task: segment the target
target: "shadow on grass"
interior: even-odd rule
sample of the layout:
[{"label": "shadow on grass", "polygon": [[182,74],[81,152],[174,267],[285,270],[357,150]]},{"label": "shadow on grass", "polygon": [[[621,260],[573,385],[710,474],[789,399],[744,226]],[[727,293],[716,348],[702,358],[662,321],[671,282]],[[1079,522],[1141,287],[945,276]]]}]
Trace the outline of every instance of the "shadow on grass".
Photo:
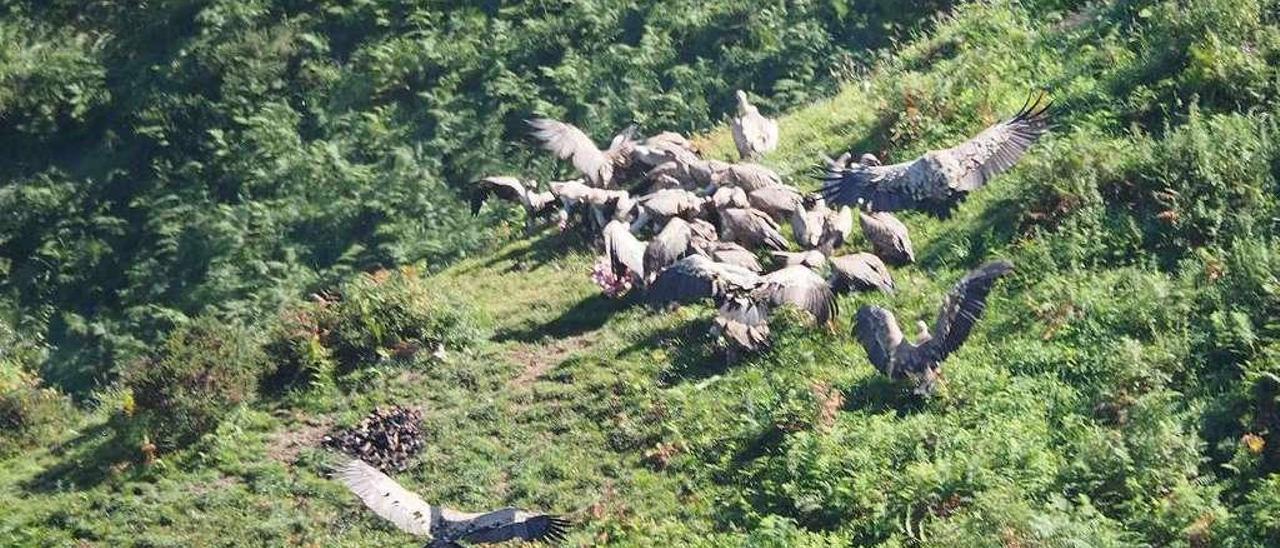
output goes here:
[{"label": "shadow on grass", "polygon": [[657,380],[661,385],[672,386],[688,381],[702,380],[722,373],[727,370],[729,363],[724,354],[716,349],[708,340],[712,320],[708,318],[699,318],[656,330],[622,349],[619,353],[619,357],[637,353],[644,354],[659,348],[666,353],[669,364],[659,374]]},{"label": "shadow on grass", "polygon": [[953,250],[959,247],[966,247],[964,257],[979,259],[987,256],[990,250],[1001,247],[1014,239],[1017,235],[1022,209],[1014,198],[1003,198],[989,202],[980,214],[963,222],[949,222],[949,228],[922,249],[919,255],[919,262],[929,268],[937,268],[949,258],[955,255]]},{"label": "shadow on grass", "polygon": [[28,492],[45,493],[69,490],[81,490],[94,487],[116,474],[113,469],[119,463],[132,463],[136,454],[125,447],[118,432],[109,424],[104,423],[90,428],[60,447],[61,458],[60,462],[41,472],[21,486]]},{"label": "shadow on grass", "polygon": [[893,412],[901,418],[920,411],[925,407],[926,401],[923,397],[913,394],[909,383],[905,381],[899,382],[893,381],[883,375],[877,374],[862,380],[845,390],[845,411],[859,411],[873,413]]},{"label": "shadow on grass", "polygon": [[535,235],[528,246],[521,246],[496,255],[479,264],[477,268],[490,268],[504,262],[511,262],[522,266],[521,270],[532,270],[543,266],[557,259],[561,258],[574,249],[585,248],[590,239],[587,233],[576,227],[570,230],[562,231],[554,229],[544,229]]},{"label": "shadow on grass", "polygon": [[597,293],[579,302],[556,318],[546,323],[531,325],[526,324],[521,326],[501,329],[493,337],[494,342],[504,342],[511,341],[527,343],[536,342],[546,338],[557,339],[576,336],[596,330],[603,326],[615,312],[626,306],[627,301],[611,299],[602,294]]}]

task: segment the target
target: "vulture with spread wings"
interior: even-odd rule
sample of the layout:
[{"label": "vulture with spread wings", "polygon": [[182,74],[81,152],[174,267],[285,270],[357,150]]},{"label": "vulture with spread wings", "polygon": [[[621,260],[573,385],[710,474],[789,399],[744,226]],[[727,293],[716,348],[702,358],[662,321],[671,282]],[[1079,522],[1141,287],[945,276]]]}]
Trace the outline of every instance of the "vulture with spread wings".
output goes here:
[{"label": "vulture with spread wings", "polygon": [[630,163],[634,140],[635,126],[630,127],[614,137],[608,149],[600,150],[588,135],[577,127],[570,124],[547,118],[539,118],[526,121],[533,129],[533,136],[542,143],[542,147],[556,155],[560,159],[570,161],[591,186],[604,188],[612,186],[614,182],[615,169],[624,168]]},{"label": "vulture with spread wings", "polygon": [[525,223],[527,231],[532,230],[534,218],[546,214],[555,209],[556,205],[556,197],[549,191],[540,192],[536,191],[532,182],[527,185],[514,177],[504,176],[492,176],[483,178],[473,183],[472,187],[470,205],[473,216],[478,214],[484,202],[493,197],[520,204],[526,212]]},{"label": "vulture with spread wings", "polygon": [[428,548],[460,547],[460,542],[479,543],[496,543],[514,540],[559,542],[563,540],[569,522],[557,516],[531,513],[513,508],[505,508],[484,513],[466,513],[428,504],[416,494],[406,489],[375,468],[360,460],[354,460],[339,468],[334,477],[360,498],[369,509],[407,533],[428,539]]},{"label": "vulture with spread wings", "polygon": [[844,167],[832,164],[825,176],[822,191],[829,204],[859,206],[874,211],[920,210],[940,217],[947,217],[967,194],[983,186],[997,175],[1011,168],[1039,138],[1050,130],[1050,105],[1042,94],[1033,101],[1029,99],[1022,109],[1009,120],[998,122],[967,141],[951,148],[926,152],[923,156],[907,162],[883,166],[872,157],[864,156],[864,161]]},{"label": "vulture with spread wings", "polygon": [[974,324],[980,319],[985,309],[985,302],[996,280],[1012,271],[1014,266],[1007,260],[997,260],[985,264],[967,274],[951,290],[943,302],[931,334],[924,321],[917,322],[921,333],[916,343],[906,342],[901,329],[892,311],[876,306],[863,306],[856,314],[854,334],[866,351],[869,359],[880,372],[895,380],[909,378],[918,384],[914,392],[925,396],[933,392],[940,378],[940,364],[966,341]]}]

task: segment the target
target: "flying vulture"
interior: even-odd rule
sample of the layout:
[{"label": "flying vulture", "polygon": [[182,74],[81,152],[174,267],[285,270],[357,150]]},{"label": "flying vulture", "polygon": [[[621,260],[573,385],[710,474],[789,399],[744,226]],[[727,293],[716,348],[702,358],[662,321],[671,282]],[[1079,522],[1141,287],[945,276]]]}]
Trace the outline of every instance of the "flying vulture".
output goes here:
[{"label": "flying vulture", "polygon": [[1011,168],[1039,138],[1050,130],[1050,104],[1043,93],[1034,101],[1030,99],[1018,113],[1008,120],[996,123],[967,141],[951,148],[926,152],[923,156],[907,162],[883,166],[872,157],[866,157],[857,164],[842,168],[835,165],[825,178],[822,192],[830,204],[858,206],[874,211],[920,210],[939,217],[947,217],[968,194],[984,185],[997,175]]},{"label": "flying vulture", "polygon": [[735,93],[738,104],[738,114],[731,122],[734,141],[742,159],[754,160],[777,148],[779,137],[779,132],[777,122],[765,117],[759,113],[758,109],[749,102],[745,92],[739,90]]},{"label": "flying vulture", "polygon": [[513,540],[561,542],[564,538],[569,522],[554,515],[529,513],[515,508],[505,508],[484,513],[466,513],[428,504],[416,494],[407,490],[375,468],[360,460],[354,460],[339,468],[334,477],[360,498],[369,509],[407,533],[428,539],[427,547],[440,548],[460,546],[459,542],[478,543],[498,543]]},{"label": "flying vulture", "polygon": [[863,234],[872,246],[874,253],[892,264],[908,264],[914,262],[914,253],[910,239],[908,230],[905,225],[889,212],[866,213],[859,211],[859,219]]},{"label": "flying vulture", "polygon": [[985,264],[967,274],[951,290],[943,302],[931,334],[923,321],[917,322],[921,333],[916,343],[907,342],[895,317],[889,310],[875,306],[864,306],[857,311],[854,334],[866,351],[869,359],[880,372],[895,380],[907,378],[918,384],[913,392],[926,396],[934,391],[940,378],[940,364],[965,342],[972,328],[984,312],[986,299],[996,280],[1012,271],[1013,264],[1005,260],[996,260]]},{"label": "flying vulture", "polygon": [[604,150],[598,149],[593,141],[580,129],[570,124],[547,118],[539,118],[526,121],[533,129],[533,136],[542,143],[542,147],[556,155],[559,159],[569,160],[591,186],[603,188],[613,186],[614,182],[615,169],[627,167],[630,163],[635,127],[631,127],[614,137],[608,149]]}]

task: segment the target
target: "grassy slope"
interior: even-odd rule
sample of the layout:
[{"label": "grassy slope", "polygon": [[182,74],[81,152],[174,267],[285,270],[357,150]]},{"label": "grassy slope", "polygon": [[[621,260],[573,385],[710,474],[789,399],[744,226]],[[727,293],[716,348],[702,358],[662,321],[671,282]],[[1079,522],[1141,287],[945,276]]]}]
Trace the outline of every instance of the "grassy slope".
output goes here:
[{"label": "grassy slope", "polygon": [[[431,450],[402,481],[431,499],[466,508],[512,503],[568,512],[583,523],[571,539],[583,545],[608,540],[632,545],[782,543],[992,543],[1182,544],[1237,532],[1231,474],[1202,465],[1215,454],[1205,448],[1214,405],[1227,406],[1226,390],[1196,383],[1185,297],[1203,282],[1196,264],[1161,270],[1155,255],[1112,256],[1113,208],[1088,187],[1124,171],[1103,154],[1151,147],[1150,138],[1128,131],[1103,97],[1142,68],[1133,45],[1100,20],[1040,21],[1014,7],[973,5],[836,97],[782,118],[783,147],[767,161],[798,181],[819,152],[887,149],[894,160],[952,141],[1017,108],[1029,87],[1046,84],[1066,110],[1059,133],[946,222],[905,215],[922,262],[896,271],[900,294],[845,297],[836,334],[781,324],[774,352],[726,368],[705,335],[708,310],[696,307],[663,314],[600,297],[587,278],[591,258],[571,236],[545,235],[454,266],[433,279],[472,301],[486,316],[492,339],[442,364],[375,369],[314,410],[260,409],[240,411],[217,435],[149,470],[112,472],[101,435],[105,411],[63,443],[0,463],[0,539],[58,544],[86,538],[107,545],[321,544],[412,545],[363,511],[340,487],[318,477],[329,457],[307,446],[330,424],[351,423],[377,403],[401,402],[423,408]],[[851,312],[867,301],[892,307],[904,321],[932,312],[943,292],[964,270],[994,255],[1014,258],[1020,272],[995,290],[988,317],[946,368],[948,385],[940,396],[921,403],[876,375],[847,334]],[[1054,188],[1085,203],[1051,228],[1036,229],[1030,189]],[[732,143],[723,131],[704,138],[707,149],[726,157]],[[1106,419],[1112,406],[1126,419]]]}]

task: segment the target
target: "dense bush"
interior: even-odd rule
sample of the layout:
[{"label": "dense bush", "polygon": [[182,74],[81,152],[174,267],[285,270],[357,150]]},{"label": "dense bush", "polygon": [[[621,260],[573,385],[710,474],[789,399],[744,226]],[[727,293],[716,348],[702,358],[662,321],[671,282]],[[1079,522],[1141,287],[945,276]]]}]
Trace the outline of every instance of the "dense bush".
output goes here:
[{"label": "dense bush", "polygon": [[15,452],[50,440],[61,434],[63,429],[75,421],[76,413],[69,399],[57,390],[43,386],[39,377],[35,372],[46,351],[42,346],[22,337],[5,322],[0,324],[0,458]]},{"label": "dense bush", "polygon": [[173,331],[158,349],[149,356],[130,365],[123,375],[124,385],[131,390],[137,418],[156,445],[162,449],[171,449],[185,445],[214,430],[222,419],[237,405],[251,401],[255,396],[259,377],[268,363],[257,339],[243,327],[212,317],[200,317]]},{"label": "dense bush", "polygon": [[358,276],[332,293],[317,294],[313,300],[287,309],[280,317],[266,348],[276,366],[265,387],[271,390],[302,386],[322,386],[331,383],[335,374],[342,374],[386,360],[408,360],[471,347],[484,337],[473,309],[434,290],[412,269],[407,268],[395,271],[384,270]]}]

